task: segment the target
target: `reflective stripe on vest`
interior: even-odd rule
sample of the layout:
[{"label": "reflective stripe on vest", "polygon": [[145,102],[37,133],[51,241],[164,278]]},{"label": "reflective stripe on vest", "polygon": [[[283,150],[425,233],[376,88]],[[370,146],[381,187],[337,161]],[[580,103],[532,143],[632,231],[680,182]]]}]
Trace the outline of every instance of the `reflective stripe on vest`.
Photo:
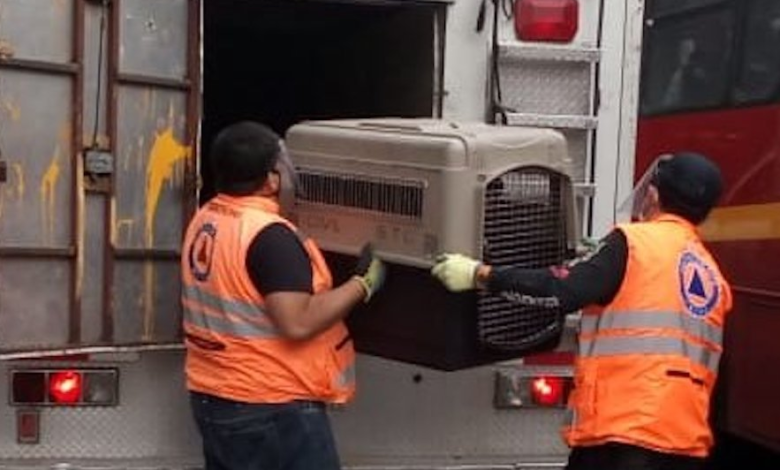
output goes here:
[{"label": "reflective stripe on vest", "polygon": [[244,303],[236,301],[223,301],[217,297],[207,293],[196,287],[188,286],[183,289],[183,309],[185,321],[193,325],[215,333],[247,338],[276,338],[280,337],[278,330],[270,322],[262,309],[253,307],[256,312],[253,318],[247,318],[247,309],[251,307]]},{"label": "reflective stripe on vest", "polygon": [[356,380],[356,372],[354,363],[349,365],[336,377],[334,386],[335,385],[340,388],[348,387],[354,385]]},{"label": "reflective stripe on vest", "polygon": [[[606,311],[599,315],[584,315],[581,322],[580,343],[580,357],[592,357],[637,354],[651,355],[656,354],[675,354],[685,357],[717,374],[723,333],[721,328],[683,314],[673,312],[621,311]],[[694,342],[685,337],[671,337],[667,334],[654,336],[645,334],[638,336],[634,333],[639,329],[658,329],[660,328],[678,331],[698,341]],[[622,330],[626,330],[629,334],[618,334]],[[597,337],[587,337],[597,333]]]},{"label": "reflective stripe on vest", "polygon": [[583,336],[591,335],[597,332],[604,332],[611,330],[641,328],[660,328],[677,329],[692,337],[708,343],[722,345],[723,335],[722,329],[705,321],[694,318],[689,315],[675,312],[621,311],[608,311],[598,315],[583,315],[580,327],[580,331]]},{"label": "reflective stripe on vest", "polygon": [[693,362],[703,366],[713,373],[717,373],[721,352],[685,340],[681,338],[674,338],[662,336],[619,336],[615,337],[600,337],[596,339],[581,341],[580,346],[580,357],[600,357],[637,354],[646,355],[660,355],[667,354],[684,356]]}]

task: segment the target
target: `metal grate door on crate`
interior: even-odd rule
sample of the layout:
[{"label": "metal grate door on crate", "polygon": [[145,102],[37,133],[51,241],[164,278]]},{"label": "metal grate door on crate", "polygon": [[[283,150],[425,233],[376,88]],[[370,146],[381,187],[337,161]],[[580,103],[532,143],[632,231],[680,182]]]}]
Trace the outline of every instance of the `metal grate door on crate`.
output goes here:
[{"label": "metal grate door on crate", "polygon": [[[562,262],[567,254],[567,239],[565,191],[566,177],[548,170],[537,168],[520,168],[503,174],[489,182],[485,191],[483,229],[483,260],[494,267],[545,268]],[[478,302],[478,332],[480,341],[488,347],[508,351],[523,351],[546,342],[560,334],[563,324],[563,314],[553,299],[542,299],[516,295],[481,293]]]}]

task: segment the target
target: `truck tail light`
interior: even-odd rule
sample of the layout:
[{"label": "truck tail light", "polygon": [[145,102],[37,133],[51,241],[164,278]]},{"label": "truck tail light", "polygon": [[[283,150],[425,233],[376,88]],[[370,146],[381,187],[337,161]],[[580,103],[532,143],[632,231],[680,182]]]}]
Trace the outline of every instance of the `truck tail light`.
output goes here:
[{"label": "truck tail light", "polygon": [[69,370],[55,372],[50,374],[48,388],[50,400],[56,404],[75,404],[81,401],[83,380],[82,374],[76,371]]},{"label": "truck tail light", "polygon": [[11,371],[11,404],[17,406],[115,406],[118,402],[118,370],[113,368],[91,369],[23,369]]},{"label": "truck tail light", "polygon": [[497,371],[494,393],[494,407],[499,409],[522,408],[562,408],[566,406],[569,395],[573,387],[573,379],[570,368],[553,371],[551,367],[548,370],[535,375],[527,375],[527,371],[507,369]]},{"label": "truck tail light", "polygon": [[533,403],[539,406],[561,406],[565,404],[564,398],[565,396],[565,382],[563,377],[550,376],[534,377],[530,383],[531,388],[530,393]]},{"label": "truck tail light", "polygon": [[517,0],[515,4],[515,31],[518,39],[526,41],[555,42],[571,42],[576,34],[578,27],[578,21],[579,13],[578,0]]}]

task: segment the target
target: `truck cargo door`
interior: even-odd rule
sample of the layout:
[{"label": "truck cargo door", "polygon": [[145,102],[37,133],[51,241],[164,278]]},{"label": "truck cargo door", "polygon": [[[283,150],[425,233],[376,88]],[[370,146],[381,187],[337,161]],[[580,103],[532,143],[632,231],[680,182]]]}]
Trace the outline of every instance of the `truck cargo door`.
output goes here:
[{"label": "truck cargo door", "polygon": [[25,352],[76,350],[87,347],[147,346],[179,343],[179,315],[178,251],[184,224],[195,205],[196,145],[199,126],[199,46],[200,0],[1,0],[0,11],[0,169],[0,235],[0,357]]}]

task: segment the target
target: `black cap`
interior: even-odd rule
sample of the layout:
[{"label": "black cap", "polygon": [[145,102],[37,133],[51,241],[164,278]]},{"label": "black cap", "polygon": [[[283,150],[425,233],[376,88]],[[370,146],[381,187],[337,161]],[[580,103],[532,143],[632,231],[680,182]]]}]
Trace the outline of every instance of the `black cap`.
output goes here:
[{"label": "black cap", "polygon": [[664,211],[680,215],[694,224],[698,224],[705,220],[711,210],[717,203],[722,193],[723,187],[722,175],[717,165],[704,155],[692,152],[680,152],[674,154],[669,159],[660,161],[653,183],[658,189],[661,206]]},{"label": "black cap", "polygon": [[265,181],[267,175],[274,167],[280,152],[280,138],[276,133],[266,126],[253,121],[243,121],[231,125],[221,130],[211,145],[210,154],[210,160],[215,177],[217,190],[221,192],[238,195],[251,193],[260,188]]}]

